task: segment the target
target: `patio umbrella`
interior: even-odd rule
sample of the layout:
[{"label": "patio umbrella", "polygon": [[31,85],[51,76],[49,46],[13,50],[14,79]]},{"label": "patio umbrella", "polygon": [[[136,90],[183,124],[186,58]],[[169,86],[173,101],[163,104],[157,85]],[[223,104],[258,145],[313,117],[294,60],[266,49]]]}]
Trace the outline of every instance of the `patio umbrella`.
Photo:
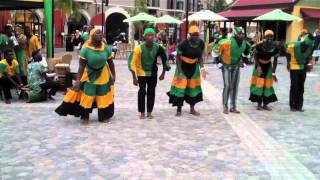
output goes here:
[{"label": "patio umbrella", "polygon": [[257,17],[252,20],[257,21],[277,21],[276,24],[276,39],[278,39],[278,31],[279,21],[289,21],[287,22],[294,21],[299,21],[303,20],[299,17],[286,13],[279,9],[276,9],[272,11]]},{"label": "patio umbrella", "polygon": [[154,23],[159,23],[174,24],[180,24],[183,22],[179,20],[168,15],[165,15],[161,17],[156,19]]},{"label": "patio umbrella", "polygon": [[193,14],[188,17],[188,20],[193,21],[223,21],[228,20],[228,19],[224,17],[209,10],[202,10]]},{"label": "patio umbrella", "polygon": [[299,17],[286,13],[279,9],[276,9],[272,11],[257,17],[252,20],[259,21],[299,21],[303,20]]},{"label": "patio umbrella", "polygon": [[132,17],[128,18],[122,21],[125,22],[152,22],[156,21],[157,18],[151,15],[144,13],[140,13]]}]

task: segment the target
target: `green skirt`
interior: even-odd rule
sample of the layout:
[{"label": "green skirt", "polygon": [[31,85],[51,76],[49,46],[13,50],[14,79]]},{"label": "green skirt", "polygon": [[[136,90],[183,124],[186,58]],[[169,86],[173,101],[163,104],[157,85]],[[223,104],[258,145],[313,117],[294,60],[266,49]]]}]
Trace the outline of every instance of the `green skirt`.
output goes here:
[{"label": "green skirt", "polygon": [[273,87],[272,68],[271,62],[267,64],[263,64],[259,63],[262,69],[262,74],[259,76],[257,73],[257,66],[254,68],[251,80],[250,95],[250,96],[249,100],[253,102],[263,103],[266,104],[277,101],[277,97],[275,94],[274,88]]},{"label": "green skirt", "polygon": [[175,73],[170,90],[167,94],[169,97],[169,103],[173,105],[174,106],[183,106],[184,101],[191,105],[195,105],[197,103],[201,101],[203,101],[203,97],[201,85],[200,71],[199,67],[197,63],[191,64],[189,64],[182,62],[182,69],[183,73],[181,73],[182,75],[182,80],[178,81],[177,76],[178,78],[179,70],[177,66],[175,72]]},{"label": "green skirt", "polygon": [[16,57],[19,64],[19,68],[20,72],[24,74],[25,70],[26,72],[25,53],[25,49],[18,47],[15,51]]}]

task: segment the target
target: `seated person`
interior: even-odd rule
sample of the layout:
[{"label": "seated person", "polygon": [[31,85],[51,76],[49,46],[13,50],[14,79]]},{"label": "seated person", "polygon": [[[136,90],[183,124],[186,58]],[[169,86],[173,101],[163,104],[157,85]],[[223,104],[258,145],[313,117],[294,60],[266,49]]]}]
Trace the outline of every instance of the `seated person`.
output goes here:
[{"label": "seated person", "polygon": [[[28,83],[29,95],[31,94],[34,96],[40,96],[40,94],[44,92],[47,96],[47,99],[52,100],[54,100],[52,96],[54,96],[59,88],[59,83],[56,82],[47,77],[48,68],[42,63],[41,64],[42,58],[42,56],[39,50],[32,53],[32,61],[29,63],[28,68]],[[50,89],[48,93],[47,92],[48,89]]]},{"label": "seated person", "polygon": [[22,99],[24,91],[22,89],[23,86],[27,84],[26,76],[20,76],[20,73],[18,61],[14,58],[15,55],[13,50],[11,49],[7,49],[4,54],[5,55],[5,59],[1,60],[0,63],[0,87],[1,85],[4,93],[5,101],[6,105],[11,103],[12,96],[10,90],[13,86],[20,90],[21,90],[19,98]]}]

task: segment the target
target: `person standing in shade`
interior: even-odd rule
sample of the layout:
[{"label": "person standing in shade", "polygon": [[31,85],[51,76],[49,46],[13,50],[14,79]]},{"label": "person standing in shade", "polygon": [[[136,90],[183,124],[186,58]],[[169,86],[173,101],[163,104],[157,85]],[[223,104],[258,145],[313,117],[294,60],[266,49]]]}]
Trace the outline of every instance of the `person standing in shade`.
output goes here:
[{"label": "person standing in shade", "polygon": [[290,78],[291,82],[290,89],[290,96],[289,100],[290,106],[290,110],[294,112],[296,111],[303,112],[303,103],[304,85],[306,78],[306,73],[312,69],[311,59],[314,42],[314,38],[310,33],[302,37],[302,41],[292,42],[287,45],[287,68],[290,73]]},{"label": "person standing in shade", "polygon": [[271,59],[273,55],[274,57],[279,51],[276,44],[273,42],[274,37],[274,33],[270,30],[266,30],[264,34],[265,40],[260,43],[256,46],[255,51],[256,49],[255,56],[255,66],[253,70],[252,78],[251,79],[250,96],[249,100],[253,102],[258,102],[257,110],[265,110],[269,111],[273,110],[268,106],[269,103],[277,101],[277,97],[274,90],[273,85],[273,81],[277,81],[275,73],[277,65],[277,61],[275,57],[272,65]]},{"label": "person standing in shade", "polygon": [[138,97],[138,111],[141,113],[140,118],[145,120],[145,99],[147,95],[147,118],[151,119],[153,118],[152,113],[154,105],[155,99],[155,91],[157,83],[157,73],[158,69],[157,64],[157,57],[161,57],[162,62],[163,66],[163,70],[158,80],[163,80],[165,76],[165,71],[168,71],[170,68],[167,63],[167,57],[166,50],[157,43],[154,42],[155,35],[155,31],[151,28],[146,28],[143,35],[145,41],[136,47],[131,55],[130,55],[128,63],[129,70],[132,72],[133,82],[134,86],[139,86]]},{"label": "person standing in shade", "polygon": [[25,27],[25,34],[27,38],[27,46],[26,57],[26,61],[29,62],[29,61],[32,57],[32,53],[41,49],[42,47],[40,42],[37,36],[32,34],[30,27],[26,26],[28,27]]},{"label": "person standing in shade", "polygon": [[176,116],[181,116],[182,112],[182,107],[185,100],[190,106],[190,114],[197,116],[201,114],[195,110],[195,104],[199,102],[203,101],[203,97],[201,85],[201,81],[200,74],[205,80],[207,72],[204,68],[203,61],[203,56],[205,48],[205,43],[199,38],[200,32],[198,26],[191,26],[188,32],[190,37],[178,45],[177,52],[177,59],[176,61],[177,65],[176,69],[170,90],[167,94],[169,97],[169,103],[177,107],[177,111]]},{"label": "person standing in shade", "polygon": [[240,78],[240,68],[243,64],[242,59],[241,61],[242,56],[247,56],[250,52],[250,47],[244,39],[244,35],[245,37],[244,31],[242,27],[235,27],[233,31],[233,36],[226,40],[220,40],[218,44],[214,47],[214,51],[220,55],[223,64],[222,68],[222,72],[224,84],[223,95],[223,113],[228,115],[229,111],[229,96],[231,99],[231,105],[230,112],[235,113],[241,113],[237,108],[237,100],[238,86]]},{"label": "person standing in shade", "polygon": [[25,72],[27,68],[27,64],[25,60],[26,56],[27,38],[23,33],[22,25],[18,24],[15,29],[16,37],[19,45],[18,46],[15,50],[16,56],[18,61],[21,74],[26,74]]},{"label": "person standing in shade", "polygon": [[76,82],[73,88],[68,91],[64,98],[63,103],[54,111],[62,116],[71,115],[78,117],[80,116],[83,124],[89,124],[89,115],[94,107],[98,107],[98,118],[99,122],[110,122],[110,118],[114,115],[114,84],[116,77],[111,48],[106,45],[103,41],[103,35],[102,30],[92,29],[90,33],[90,37],[84,44],[80,52],[80,57],[78,75]]}]

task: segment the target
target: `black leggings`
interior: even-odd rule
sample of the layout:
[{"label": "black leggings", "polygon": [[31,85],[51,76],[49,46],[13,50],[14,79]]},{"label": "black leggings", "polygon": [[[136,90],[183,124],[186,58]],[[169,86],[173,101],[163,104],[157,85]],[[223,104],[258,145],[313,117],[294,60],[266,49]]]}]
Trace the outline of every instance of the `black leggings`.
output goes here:
[{"label": "black leggings", "polygon": [[[157,76],[145,77],[139,76],[138,79],[139,88],[138,95],[138,111],[141,113],[145,113],[145,97],[147,94],[147,112],[150,113],[153,111],[154,104],[155,100],[155,90],[157,83]],[[147,91],[146,89],[147,87]]]},{"label": "black leggings", "polygon": [[[12,99],[12,95],[11,94],[10,89],[14,87],[14,84],[8,79],[10,78],[5,77],[1,77],[0,80],[0,86],[2,87],[4,94],[5,99]],[[23,84],[23,85],[27,85],[27,77],[25,76],[21,76],[21,80]],[[18,76],[12,76],[11,78],[18,84],[19,84],[17,77]],[[21,91],[20,96],[21,99],[23,95],[23,91]]]}]

